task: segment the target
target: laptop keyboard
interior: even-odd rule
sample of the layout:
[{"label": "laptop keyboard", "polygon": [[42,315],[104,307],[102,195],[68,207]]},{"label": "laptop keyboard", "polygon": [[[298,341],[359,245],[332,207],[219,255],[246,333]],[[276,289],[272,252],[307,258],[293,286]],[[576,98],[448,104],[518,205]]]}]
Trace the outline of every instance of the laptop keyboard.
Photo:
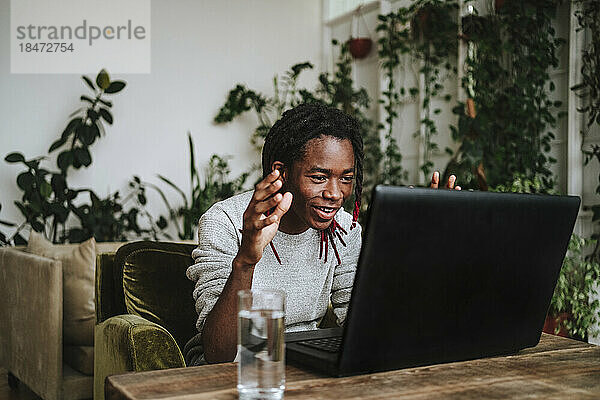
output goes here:
[{"label": "laptop keyboard", "polygon": [[338,336],[339,337],[333,337],[316,339],[306,340],[299,342],[301,344],[305,346],[328,352],[335,353],[339,351],[341,345],[342,337]]}]

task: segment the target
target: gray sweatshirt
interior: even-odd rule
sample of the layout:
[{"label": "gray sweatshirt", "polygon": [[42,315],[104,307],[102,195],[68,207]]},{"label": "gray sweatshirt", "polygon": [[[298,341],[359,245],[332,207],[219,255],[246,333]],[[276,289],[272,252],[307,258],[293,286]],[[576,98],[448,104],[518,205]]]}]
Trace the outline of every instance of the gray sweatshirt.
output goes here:
[{"label": "gray sweatshirt", "polygon": [[[343,324],[349,302],[361,244],[361,228],[358,224],[350,231],[352,216],[341,208],[334,218],[348,234],[342,235],[345,246],[336,237],[335,242],[341,261],[339,266],[330,243],[326,264],[323,258],[319,259],[320,241],[320,232],[311,228],[300,234],[292,235],[278,231],[272,241],[282,263],[278,262],[270,246],[265,247],[262,258],[255,266],[251,288],[272,288],[282,290],[286,293],[286,313],[285,322],[286,332],[315,329],[325,314],[330,300],[339,325]],[[232,262],[240,246],[243,214],[254,192],[249,191],[214,204],[199,220],[199,246],[191,253],[196,263],[187,269],[187,277],[196,283],[193,293],[198,315],[196,326],[201,333],[206,318],[218,299],[232,270]],[[186,347],[184,354],[189,366],[191,361],[186,353],[194,346],[197,357],[203,351],[197,347],[201,344],[200,338],[196,337]],[[192,364],[202,364],[196,356]]]}]

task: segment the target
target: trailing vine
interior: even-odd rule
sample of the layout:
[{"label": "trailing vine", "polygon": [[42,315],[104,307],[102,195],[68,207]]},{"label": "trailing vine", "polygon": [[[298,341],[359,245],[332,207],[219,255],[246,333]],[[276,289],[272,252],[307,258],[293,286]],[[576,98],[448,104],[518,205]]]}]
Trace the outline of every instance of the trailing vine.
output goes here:
[{"label": "trailing vine", "polygon": [[[396,140],[393,134],[394,122],[398,115],[397,109],[401,102],[401,97],[396,89],[395,76],[396,70],[401,63],[401,56],[410,52],[409,41],[410,32],[406,27],[409,17],[406,9],[401,9],[396,13],[377,16],[380,22],[376,30],[382,34],[378,41],[378,51],[381,67],[384,71],[387,83],[387,89],[381,93],[383,98],[379,99],[379,103],[384,105],[384,110],[386,111],[385,124],[381,123],[377,126],[379,130],[385,130],[385,149],[383,153],[383,159],[382,172],[380,180],[382,184],[402,185],[408,176],[408,172],[404,170],[401,165],[402,157]],[[405,88],[400,88],[400,94],[405,95]]]},{"label": "trailing vine", "polygon": [[549,155],[557,119],[566,114],[558,110],[562,102],[550,100],[550,93],[556,89],[549,75],[550,69],[558,66],[557,52],[564,39],[558,38],[551,22],[555,14],[558,1],[543,0],[509,1],[496,14],[485,16],[474,15],[463,19],[464,38],[470,42],[474,50],[467,58],[465,68],[468,72],[461,83],[470,97],[470,112],[466,113],[467,104],[461,102],[452,111],[459,116],[458,126],[452,127],[452,137],[460,145],[445,169],[454,172],[464,188],[482,189],[510,183],[517,174],[530,180],[541,179],[545,191],[550,191],[555,183],[550,167],[556,160]]},{"label": "trailing vine", "polygon": [[[440,149],[433,139],[439,132],[433,117],[441,112],[440,108],[432,107],[432,101],[443,92],[445,78],[456,71],[452,61],[457,50],[457,26],[455,22],[458,6],[455,1],[429,0],[417,0],[406,7],[401,7],[396,11],[379,17],[380,23],[377,30],[383,34],[379,41],[379,54],[388,85],[381,100],[386,112],[386,126],[381,125],[380,129],[387,128],[385,136],[387,146],[384,161],[384,170],[390,173],[383,178],[386,183],[397,184],[406,178],[406,173],[394,166],[402,159],[392,134],[393,122],[398,116],[396,109],[407,95],[414,97],[421,95],[421,107],[423,112],[419,122],[420,130],[414,133],[414,138],[420,138],[423,154],[423,163],[419,167],[426,180],[429,176],[433,167],[432,156]],[[396,88],[394,76],[403,55],[410,55],[413,60],[419,63],[419,73],[423,76],[424,92],[420,94],[419,87],[404,88]],[[447,94],[442,98],[448,102],[452,97]]]},{"label": "trailing vine", "polygon": [[[439,96],[444,89],[443,82],[450,73],[456,73],[455,58],[457,51],[458,41],[457,37],[458,27],[456,20],[458,9],[458,3],[454,1],[442,0],[417,0],[410,6],[409,11],[413,16],[411,20],[415,44],[412,50],[413,57],[422,63],[419,72],[423,75],[424,83],[424,93],[422,93],[422,103],[423,115],[420,122],[422,128],[420,132],[415,133],[415,137],[421,137],[423,144],[423,163],[420,167],[426,182],[433,168],[432,155],[439,151],[439,146],[433,141],[433,137],[439,133],[433,117],[441,112],[440,108],[432,107],[432,100]],[[442,97],[446,102],[450,101],[451,96],[447,94]],[[447,71],[445,75],[441,74],[443,70]]]},{"label": "trailing vine", "polygon": [[[590,40],[582,51],[581,64],[581,82],[571,88],[583,101],[583,106],[577,110],[586,117],[585,125],[581,133],[584,137],[588,135],[593,126],[600,127],[600,0],[578,0],[574,1],[579,5],[574,14],[578,22],[578,31],[587,31]],[[600,145],[592,144],[589,149],[583,148],[586,166],[594,159],[600,162]],[[596,259],[600,258],[600,234],[595,234],[591,237],[595,240],[595,248],[593,254]],[[593,213],[592,221],[597,223],[600,219],[600,204],[591,206]],[[600,195],[600,174],[595,192]]]}]

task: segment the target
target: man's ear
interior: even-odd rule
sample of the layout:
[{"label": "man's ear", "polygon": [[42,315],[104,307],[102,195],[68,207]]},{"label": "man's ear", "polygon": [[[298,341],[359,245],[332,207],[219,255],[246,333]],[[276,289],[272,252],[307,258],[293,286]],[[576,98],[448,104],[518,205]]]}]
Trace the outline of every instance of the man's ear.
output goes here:
[{"label": "man's ear", "polygon": [[285,182],[287,178],[287,169],[285,166],[285,164],[279,161],[273,161],[271,168],[273,172],[275,169],[279,170],[281,179],[285,184]]}]

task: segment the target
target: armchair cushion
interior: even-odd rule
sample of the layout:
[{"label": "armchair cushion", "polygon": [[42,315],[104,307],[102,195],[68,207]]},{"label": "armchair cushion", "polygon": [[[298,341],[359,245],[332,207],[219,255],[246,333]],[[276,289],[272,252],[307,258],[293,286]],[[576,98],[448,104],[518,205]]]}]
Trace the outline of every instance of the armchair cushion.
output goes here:
[{"label": "armchair cushion", "polygon": [[140,316],[163,327],[172,334],[181,349],[196,332],[195,327],[196,316],[193,299],[191,295],[194,283],[187,279],[185,273],[187,269],[192,262],[190,246],[175,246],[171,244],[158,244],[150,242],[128,244],[117,253],[117,258],[124,252],[128,253],[122,263],[122,281],[126,313]]},{"label": "armchair cushion", "polygon": [[48,241],[39,233],[32,231],[29,240],[27,251],[33,254],[62,261],[63,287],[63,340],[65,344],[76,345],[93,346],[95,315],[94,291],[96,244],[93,238],[76,246],[57,246]]}]

